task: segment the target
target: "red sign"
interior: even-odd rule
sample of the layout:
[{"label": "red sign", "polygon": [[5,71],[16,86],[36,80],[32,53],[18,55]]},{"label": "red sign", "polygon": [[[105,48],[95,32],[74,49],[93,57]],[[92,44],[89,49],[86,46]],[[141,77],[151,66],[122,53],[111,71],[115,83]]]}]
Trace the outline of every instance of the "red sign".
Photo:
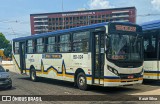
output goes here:
[{"label": "red sign", "polygon": [[116,30],[127,31],[129,31],[136,32],[136,27],[130,26],[118,25],[116,25]]},{"label": "red sign", "polygon": [[129,75],[128,78],[131,79],[135,77],[133,75]]}]

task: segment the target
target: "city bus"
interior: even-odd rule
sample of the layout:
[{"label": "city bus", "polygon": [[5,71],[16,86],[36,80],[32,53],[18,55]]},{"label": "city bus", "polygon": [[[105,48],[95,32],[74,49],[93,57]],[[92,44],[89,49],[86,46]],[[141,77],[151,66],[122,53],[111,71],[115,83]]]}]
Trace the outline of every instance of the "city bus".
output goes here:
[{"label": "city bus", "polygon": [[124,86],[137,84],[141,84],[143,79],[143,72],[142,68],[143,64],[143,53],[142,30],[141,26],[127,22],[107,22],[103,23],[95,24],[92,25],[84,26],[51,32],[44,33],[13,39],[13,59],[16,66],[20,73],[28,75],[32,81],[36,81],[38,77],[52,78],[57,80],[61,80],[73,82],[78,88],[82,90],[86,90],[89,85],[106,86],[110,87],[115,86]]},{"label": "city bus", "polygon": [[150,79],[159,80],[160,78],[160,20],[156,20],[158,21],[153,21],[144,23],[140,26],[142,26],[144,41],[144,79]]}]

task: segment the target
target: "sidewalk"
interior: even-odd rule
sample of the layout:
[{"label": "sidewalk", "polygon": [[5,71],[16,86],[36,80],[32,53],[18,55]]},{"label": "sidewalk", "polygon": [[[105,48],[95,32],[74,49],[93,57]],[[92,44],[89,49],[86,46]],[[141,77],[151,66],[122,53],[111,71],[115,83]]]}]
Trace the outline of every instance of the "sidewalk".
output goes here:
[{"label": "sidewalk", "polygon": [[10,72],[12,72],[20,74],[20,72],[17,68],[16,70],[16,66],[12,64],[3,64],[1,65],[5,68],[3,69],[9,69]]},{"label": "sidewalk", "polygon": [[143,92],[132,94],[130,95],[160,95],[160,89],[157,89],[155,90]]},{"label": "sidewalk", "polygon": [[0,61],[0,65],[7,66],[13,65],[13,61],[2,61],[1,63]]}]

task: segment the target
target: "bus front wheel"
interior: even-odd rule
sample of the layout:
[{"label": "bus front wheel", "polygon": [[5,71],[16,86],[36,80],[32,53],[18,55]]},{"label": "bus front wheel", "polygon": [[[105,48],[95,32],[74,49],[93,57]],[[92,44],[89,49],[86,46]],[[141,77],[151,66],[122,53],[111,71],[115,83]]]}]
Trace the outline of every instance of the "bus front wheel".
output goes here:
[{"label": "bus front wheel", "polygon": [[77,85],[79,89],[83,90],[87,90],[87,82],[85,74],[81,72],[81,73],[78,74],[77,79]]},{"label": "bus front wheel", "polygon": [[30,79],[35,82],[37,81],[36,72],[34,69],[31,69],[30,75]]}]

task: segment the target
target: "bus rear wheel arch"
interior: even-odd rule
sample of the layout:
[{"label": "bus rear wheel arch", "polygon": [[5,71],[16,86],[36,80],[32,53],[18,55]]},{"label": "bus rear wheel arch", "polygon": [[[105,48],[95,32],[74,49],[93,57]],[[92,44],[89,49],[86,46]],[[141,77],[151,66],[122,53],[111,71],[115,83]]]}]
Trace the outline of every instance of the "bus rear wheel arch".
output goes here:
[{"label": "bus rear wheel arch", "polygon": [[30,79],[35,82],[37,81],[36,71],[35,68],[32,67],[30,70]]},{"label": "bus rear wheel arch", "polygon": [[86,76],[83,72],[79,72],[81,73],[78,73],[76,80],[76,83],[79,89],[82,90],[87,90],[88,87],[87,82]]}]

